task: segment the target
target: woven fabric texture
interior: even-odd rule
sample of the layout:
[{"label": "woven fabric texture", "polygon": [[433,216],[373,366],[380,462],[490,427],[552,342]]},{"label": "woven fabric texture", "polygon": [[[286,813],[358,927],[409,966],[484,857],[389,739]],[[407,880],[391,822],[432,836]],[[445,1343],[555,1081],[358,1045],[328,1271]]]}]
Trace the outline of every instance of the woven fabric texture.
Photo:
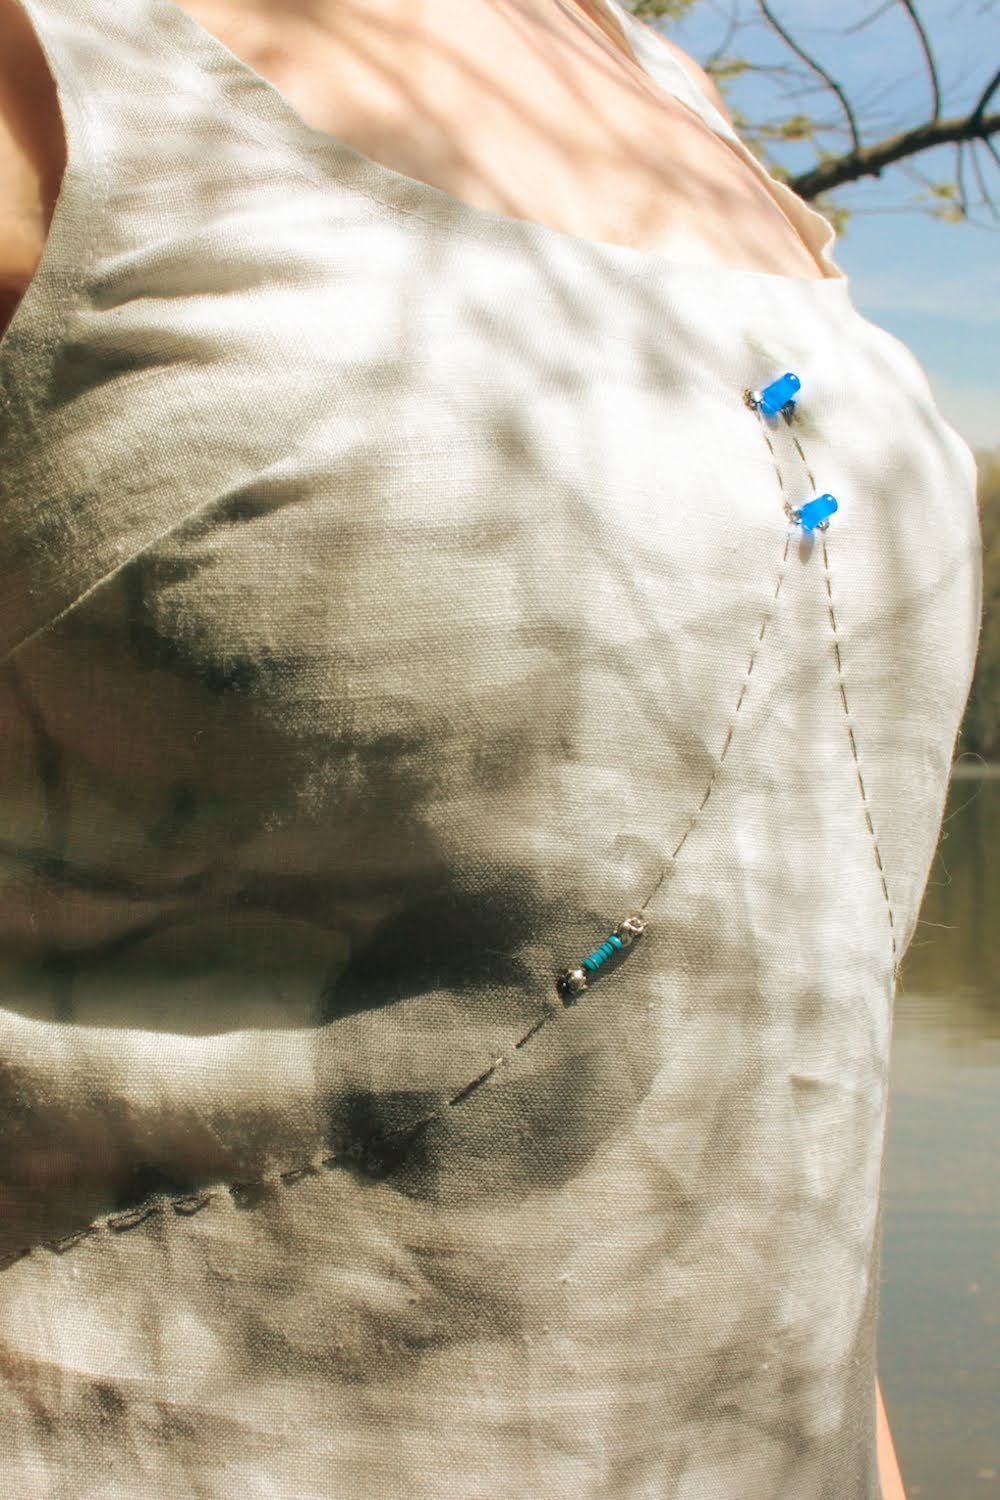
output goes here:
[{"label": "woven fabric texture", "polygon": [[[934,852],[979,630],[981,579],[973,455],[939,410],[914,354],[855,309],[825,218],[771,185],[828,273],[818,280],[695,266],[471,208],[308,128],[274,90],[169,0],[22,0],[58,83],[70,158],[43,260],[0,346],[0,507],[5,548],[0,617],[0,1402],[5,1496],[58,1500],[878,1500],[874,1421],[880,1210],[893,998]],[[648,932],[565,1008],[552,983],[648,896]],[[643,65],[725,135],[728,126],[620,11]],[[742,398],[789,369],[803,381],[794,423],[763,419]],[[804,535],[783,511],[827,490],[840,502],[827,534]]]}]

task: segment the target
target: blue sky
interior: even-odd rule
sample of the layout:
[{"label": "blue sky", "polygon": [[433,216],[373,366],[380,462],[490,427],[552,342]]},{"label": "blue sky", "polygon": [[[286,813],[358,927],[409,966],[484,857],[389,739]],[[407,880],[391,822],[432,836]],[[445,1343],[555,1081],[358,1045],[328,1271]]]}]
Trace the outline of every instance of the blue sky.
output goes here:
[{"label": "blue sky", "polygon": [[[835,245],[836,260],[849,276],[857,310],[904,341],[922,363],[943,413],[975,449],[1000,445],[1000,166],[978,145],[984,181],[997,207],[997,219],[982,207],[974,215],[993,230],[939,222],[917,208],[902,211],[924,186],[899,167],[835,193],[834,201],[854,212]],[[856,114],[865,145],[928,118],[929,83],[915,36],[900,5],[851,35],[850,28],[879,9],[876,0],[850,0],[834,9],[816,0],[774,0],[769,6],[789,31],[842,84]],[[943,116],[967,113],[1000,63],[1000,10],[988,0],[916,0],[940,70]],[[795,59],[772,38],[751,0],[698,0],[683,21],[663,27],[673,40],[703,64],[724,39],[730,3],[745,25],[725,49],[766,65]],[[761,74],[726,87],[726,98],[752,121],[803,111],[839,127],[843,117],[834,97],[819,81],[783,80]],[[955,177],[955,147],[927,151],[911,161],[910,169],[933,181]],[[814,145],[775,148],[775,155],[790,172],[808,166],[815,156]],[[840,150],[848,139],[842,130],[831,130],[820,138],[826,149]],[[979,187],[967,158],[966,179],[970,193],[979,198]],[[1000,112],[1000,90],[989,107]]]}]

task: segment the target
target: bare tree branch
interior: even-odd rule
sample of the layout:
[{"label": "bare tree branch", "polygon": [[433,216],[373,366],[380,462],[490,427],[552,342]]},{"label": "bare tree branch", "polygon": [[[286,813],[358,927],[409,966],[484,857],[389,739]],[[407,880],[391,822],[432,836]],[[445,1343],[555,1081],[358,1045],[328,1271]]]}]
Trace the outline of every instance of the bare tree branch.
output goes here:
[{"label": "bare tree branch", "polygon": [[867,177],[879,177],[886,167],[934,147],[958,141],[983,141],[1000,164],[1000,159],[989,137],[1000,132],[1000,113],[986,115],[974,110],[970,115],[950,117],[930,121],[900,132],[871,146],[857,147],[845,155],[820,162],[805,172],[787,179],[789,186],[802,197],[809,199],[847,183]]},{"label": "bare tree branch", "polygon": [[933,96],[933,110],[932,119],[936,121],[940,115],[941,98],[938,74],[928,36],[912,0],[898,0],[907,12],[916,31],[923,51],[931,81]]},{"label": "bare tree branch", "polygon": [[861,149],[860,137],[854,112],[844,90],[820,64],[806,52],[788,33],[769,8],[766,0],[758,0],[758,6],[768,22],[789,48],[799,56],[833,91],[839,99],[847,119],[855,154]]},{"label": "bare tree branch", "polygon": [[726,31],[718,45],[710,55],[702,64],[707,72],[711,73],[712,69],[724,55],[731,39],[737,29],[736,15],[730,14]]},{"label": "bare tree branch", "polygon": [[851,35],[861,31],[878,19],[896,4],[898,0],[884,0],[883,4],[879,5],[874,11],[853,25],[843,28],[842,34]]},{"label": "bare tree branch", "polygon": [[993,76],[972,112],[972,118],[977,118],[983,115],[987,104],[992,95],[1000,85],[1000,69]]},{"label": "bare tree branch", "polygon": [[[1000,68],[991,78],[968,114],[942,116],[942,93],[939,72],[928,32],[918,10],[919,0],[876,0],[875,8],[854,25],[841,28],[840,36],[860,31],[898,5],[904,9],[917,36],[931,87],[933,103],[929,120],[892,133],[870,145],[863,145],[858,118],[845,90],[835,77],[792,36],[771,9],[771,0],[756,0],[757,9],[776,36],[835,96],[849,132],[849,144],[839,152],[822,151],[812,167],[793,175],[780,166],[771,169],[803,199],[815,199],[844,185],[871,177],[879,178],[887,167],[896,166],[910,176],[905,165],[924,152],[949,144],[956,148],[956,183],[952,185],[921,177],[927,195],[937,199],[937,217],[971,219],[971,210],[981,205],[971,203],[965,176],[967,147],[983,205],[997,221],[1000,213],[988,192],[975,146],[981,144],[1000,167],[1000,154],[991,137],[1000,134],[1000,113],[987,113],[988,105],[1000,86]],[[731,111],[738,128],[758,152],[767,138],[816,138],[843,127],[803,112],[769,125],[747,122],[735,106]],[[722,79],[741,72],[791,77],[788,64],[754,63],[727,55],[734,32],[743,28],[735,6],[724,13],[716,0],[702,0],[726,20],[726,36],[709,58],[705,69]],[[683,11],[697,0],[634,0],[634,4],[663,15],[672,10]],[[941,202],[951,198],[950,212]],[[993,224],[979,226],[992,231]]]},{"label": "bare tree branch", "polygon": [[1000,219],[1000,210],[989,195],[986,186],[978,156],[973,149],[970,154],[980,192],[983,205],[988,207],[995,221]]}]

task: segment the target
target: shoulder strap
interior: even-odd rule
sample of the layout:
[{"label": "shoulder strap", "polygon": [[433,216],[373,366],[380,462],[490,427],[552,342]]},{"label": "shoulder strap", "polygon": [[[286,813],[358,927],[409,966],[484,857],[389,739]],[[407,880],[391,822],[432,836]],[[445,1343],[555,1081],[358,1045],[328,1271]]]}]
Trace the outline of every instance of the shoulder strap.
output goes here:
[{"label": "shoulder strap", "polygon": [[73,22],[71,8],[53,0],[16,0],[43,56],[56,88],[57,102],[66,148],[66,162],[41,259],[0,346],[0,391],[8,354],[8,343],[16,343],[33,305],[52,291],[65,299],[80,285],[91,239],[91,220],[99,199],[103,172],[101,140],[87,90],[81,83],[86,70],[80,66],[80,53],[87,36],[87,28]]},{"label": "shoulder strap", "polygon": [[198,77],[199,58],[176,57],[164,22],[173,7],[155,0],[19,0],[55,81],[66,142],[66,164],[41,259],[0,343],[0,510],[5,526],[5,587],[0,593],[0,660],[77,599],[80,589],[163,528],[153,500],[141,488],[110,503],[95,491],[101,465],[94,460],[94,426],[108,419],[102,393],[108,381],[142,371],[144,360],[184,356],[184,326],[171,317],[161,330],[148,318],[131,319],[131,303],[148,292],[150,256],[156,259],[158,293],[185,288],[190,272],[193,239],[207,219],[228,211],[236,194],[258,190],[251,168],[262,152],[229,127]]}]

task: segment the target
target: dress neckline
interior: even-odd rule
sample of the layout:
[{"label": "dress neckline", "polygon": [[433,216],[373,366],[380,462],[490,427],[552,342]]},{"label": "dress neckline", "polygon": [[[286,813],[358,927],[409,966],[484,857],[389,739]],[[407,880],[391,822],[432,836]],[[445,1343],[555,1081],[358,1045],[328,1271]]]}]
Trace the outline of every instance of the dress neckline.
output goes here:
[{"label": "dress neckline", "polygon": [[[235,122],[258,136],[276,135],[336,185],[353,186],[386,209],[420,219],[453,234],[548,257],[562,252],[602,257],[632,276],[650,273],[729,286],[816,288],[818,297],[846,295],[850,278],[834,261],[831,251],[838,235],[833,225],[770,173],[663,47],[651,55],[656,39],[646,40],[634,19],[613,0],[599,0],[618,25],[639,67],[672,97],[695,113],[758,175],[792,223],[804,247],[830,275],[806,277],[745,267],[677,260],[663,252],[572,234],[540,222],[477,206],[445,190],[386,165],[332,133],[310,125],[281,90],[251,66],[175,0],[140,0],[179,58],[183,58]],[[813,245],[802,226],[811,228]]]}]

